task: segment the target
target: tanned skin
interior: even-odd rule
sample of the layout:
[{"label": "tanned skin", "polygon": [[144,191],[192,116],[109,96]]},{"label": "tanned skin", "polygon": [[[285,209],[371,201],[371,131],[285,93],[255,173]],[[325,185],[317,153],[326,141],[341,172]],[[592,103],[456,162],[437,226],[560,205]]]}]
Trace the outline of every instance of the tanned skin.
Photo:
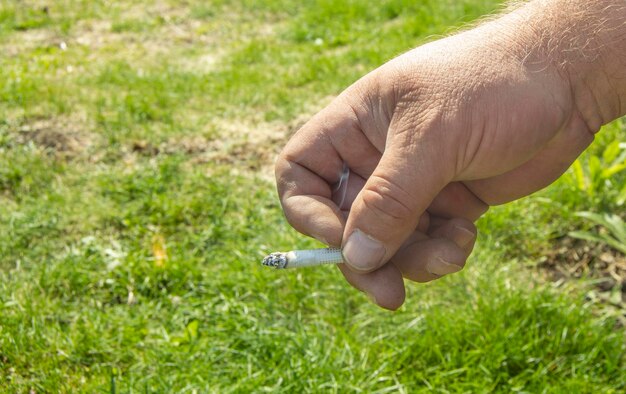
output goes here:
[{"label": "tanned skin", "polygon": [[[423,282],[461,270],[474,245],[477,230],[473,224],[491,205],[502,204],[530,194],[554,182],[592,141],[602,125],[626,114],[626,2],[622,0],[537,0],[518,4],[505,14],[464,32],[418,47],[386,63],[354,83],[299,130],[286,145],[275,165],[279,196],[288,221],[299,231],[333,246],[342,246],[345,262],[340,268],[349,283],[368,294],[382,308],[396,309],[405,301],[404,279]],[[333,200],[333,186],[339,179],[345,162],[351,171],[346,200],[340,208]]]}]

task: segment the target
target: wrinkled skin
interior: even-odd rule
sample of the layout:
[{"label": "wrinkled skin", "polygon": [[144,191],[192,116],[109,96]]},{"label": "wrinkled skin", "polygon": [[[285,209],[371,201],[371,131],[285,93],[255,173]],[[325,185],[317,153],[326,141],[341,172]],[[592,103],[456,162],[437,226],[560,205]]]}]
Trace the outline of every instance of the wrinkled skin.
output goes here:
[{"label": "wrinkled skin", "polygon": [[[332,246],[342,246],[347,263],[339,267],[347,280],[355,287],[365,292],[380,306],[395,310],[405,301],[404,278],[422,283],[461,269],[474,245],[476,230],[472,223],[492,205],[505,203],[527,195],[552,183],[591,142],[600,124],[591,124],[576,106],[569,79],[544,59],[526,51],[524,41],[534,37],[501,35],[497,26],[488,25],[419,47],[391,61],[358,80],[299,130],[286,145],[276,163],[276,175],[280,200],[289,223],[297,230]],[[367,249],[348,244],[348,238],[358,229],[369,240],[375,240],[383,246],[381,254],[358,252]],[[344,162],[350,167],[351,174],[345,201],[339,207],[332,188],[339,180]]]}]

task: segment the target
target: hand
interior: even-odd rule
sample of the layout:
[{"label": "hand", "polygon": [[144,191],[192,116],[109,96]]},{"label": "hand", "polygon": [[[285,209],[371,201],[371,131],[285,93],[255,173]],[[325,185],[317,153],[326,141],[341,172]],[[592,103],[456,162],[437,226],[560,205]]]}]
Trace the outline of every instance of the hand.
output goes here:
[{"label": "hand", "polygon": [[[490,205],[504,203],[529,194],[548,185],[563,173],[589,143],[602,123],[587,107],[581,108],[577,86],[556,66],[558,62],[539,51],[529,51],[530,44],[539,40],[534,29],[527,28],[518,13],[467,32],[422,46],[395,59],[357,81],[297,132],[284,149],[276,164],[278,190],[287,219],[296,229],[331,245],[342,245],[347,265],[342,271],[350,283],[371,295],[380,306],[395,310],[405,300],[402,276],[414,280],[431,280],[438,274],[455,271],[450,265],[462,266],[471,248],[455,241],[454,229],[461,228],[474,232],[466,220],[475,220]],[[351,188],[351,204],[339,208],[333,200],[332,186],[338,182],[344,162],[360,178]],[[349,214],[345,220],[341,208]]]},{"label": "hand", "polygon": [[[479,201],[460,183],[451,183],[442,190],[429,209],[420,218],[418,225],[391,260],[392,264],[387,265],[371,273],[356,273],[344,266],[339,266],[346,278],[353,286],[366,292],[378,305],[391,309],[398,308],[404,298],[404,286],[392,285],[401,281],[401,276],[417,282],[426,282],[461,270],[473,248],[476,237],[476,229],[472,222],[487,209],[486,205]],[[360,176],[352,172],[347,178],[334,187],[331,198],[338,208],[342,217],[347,219],[353,201],[365,184],[365,180]],[[335,234],[335,239],[340,239],[342,230],[338,228],[331,235]],[[328,244],[339,245],[340,240],[333,244],[326,239],[320,239]],[[303,228],[311,224],[305,219]],[[291,222],[296,224],[300,218],[296,214],[296,220]]]}]

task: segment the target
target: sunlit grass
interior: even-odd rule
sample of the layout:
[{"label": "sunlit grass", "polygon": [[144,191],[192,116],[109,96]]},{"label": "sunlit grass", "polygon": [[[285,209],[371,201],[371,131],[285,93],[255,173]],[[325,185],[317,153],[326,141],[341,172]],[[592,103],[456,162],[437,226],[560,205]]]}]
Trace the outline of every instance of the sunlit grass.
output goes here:
[{"label": "sunlit grass", "polygon": [[[397,54],[498,8],[496,1],[385,1],[376,3],[353,1],[238,1],[234,2],[120,1],[0,2],[0,50],[12,56],[0,56],[0,325],[0,391],[71,392],[220,392],[511,392],[619,392],[625,389],[624,328],[616,326],[614,317],[585,298],[585,285],[552,285],[524,266],[538,258],[554,237],[566,234],[578,223],[574,211],[593,208],[593,202],[565,179],[537,196],[491,211],[479,224],[482,233],[477,252],[464,272],[428,285],[410,284],[407,304],[394,314],[380,310],[347,284],[333,267],[282,273],[262,269],[258,260],[269,251],[320,246],[296,233],[285,223],[268,172],[272,157],[293,130],[294,119],[313,112],[364,73]],[[597,153],[624,130],[618,123],[605,130],[590,154]],[[61,135],[71,139],[67,150],[45,139]]]}]

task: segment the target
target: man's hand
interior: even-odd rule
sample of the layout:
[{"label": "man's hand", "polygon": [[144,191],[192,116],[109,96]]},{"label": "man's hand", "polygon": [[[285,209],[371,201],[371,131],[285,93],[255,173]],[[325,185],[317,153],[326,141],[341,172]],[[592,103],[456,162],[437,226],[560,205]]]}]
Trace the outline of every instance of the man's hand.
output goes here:
[{"label": "man's hand", "polygon": [[[288,221],[298,230],[333,246],[342,246],[347,266],[341,269],[349,282],[370,295],[378,305],[394,310],[404,302],[403,277],[423,282],[460,269],[471,251],[476,234],[472,223],[490,206],[523,197],[548,185],[561,175],[592,140],[601,125],[625,113],[624,87],[597,77],[598,71],[623,70],[607,61],[606,51],[624,43],[612,43],[609,32],[591,58],[570,63],[571,53],[553,46],[553,40],[570,44],[571,27],[565,23],[596,23],[583,18],[598,18],[624,35],[625,19],[614,21],[617,8],[626,17],[622,1],[614,1],[615,9],[604,16],[608,2],[535,1],[506,16],[475,29],[415,49],[378,68],[352,85],[294,135],[279,157],[276,168],[279,195]],[[333,199],[333,186],[338,182],[345,162],[352,174],[346,198],[341,207]],[[573,20],[555,23],[554,13],[570,6]],[[589,10],[589,3],[597,3],[597,9]]]}]

